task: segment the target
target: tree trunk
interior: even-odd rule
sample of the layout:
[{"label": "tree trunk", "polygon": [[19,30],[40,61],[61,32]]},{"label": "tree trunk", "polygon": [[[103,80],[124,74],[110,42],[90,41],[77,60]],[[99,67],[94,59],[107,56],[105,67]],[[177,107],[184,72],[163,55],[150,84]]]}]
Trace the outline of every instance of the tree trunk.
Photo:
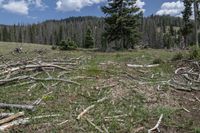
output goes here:
[{"label": "tree trunk", "polygon": [[185,35],[184,38],[184,43],[182,47],[182,49],[183,49],[187,47],[187,35]]},{"label": "tree trunk", "polygon": [[195,24],[195,39],[196,47],[199,48],[198,35],[198,1],[196,0],[194,2],[194,10]]}]

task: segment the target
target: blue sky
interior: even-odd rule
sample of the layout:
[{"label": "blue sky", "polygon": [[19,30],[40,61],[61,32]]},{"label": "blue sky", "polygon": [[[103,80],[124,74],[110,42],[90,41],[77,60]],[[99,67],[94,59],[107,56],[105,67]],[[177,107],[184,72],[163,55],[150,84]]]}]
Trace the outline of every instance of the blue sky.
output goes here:
[{"label": "blue sky", "polygon": [[[31,23],[35,23],[51,19],[59,19],[66,18],[72,16],[104,16],[99,7],[106,4],[106,0],[0,0],[0,24],[12,24],[25,23],[23,24]],[[182,11],[184,7],[182,2],[180,1],[182,0],[137,0],[137,4],[144,12],[145,16],[148,16],[152,14],[163,15],[165,15],[180,16],[180,12]]]}]

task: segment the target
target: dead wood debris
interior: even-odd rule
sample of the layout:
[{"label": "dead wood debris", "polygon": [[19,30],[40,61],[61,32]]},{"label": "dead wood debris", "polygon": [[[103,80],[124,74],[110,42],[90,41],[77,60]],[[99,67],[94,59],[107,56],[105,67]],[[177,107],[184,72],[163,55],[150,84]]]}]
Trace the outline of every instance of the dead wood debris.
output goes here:
[{"label": "dead wood debris", "polygon": [[186,60],[182,66],[177,68],[175,71],[175,73],[169,84],[172,87],[178,90],[187,91],[191,91],[193,90],[200,91],[200,62],[193,62],[189,61],[187,62]]},{"label": "dead wood debris", "polygon": [[0,122],[0,131],[3,132],[9,129],[15,127],[13,126],[23,125],[27,124],[31,122],[31,120],[40,119],[53,117],[57,117],[61,116],[60,114],[48,115],[37,116],[32,118],[29,117],[25,118],[20,118],[24,116],[24,112],[20,112],[15,114],[10,114],[7,118],[1,119],[0,120],[1,124]]},{"label": "dead wood debris", "polygon": [[[70,67],[74,67],[73,68],[79,65],[80,61],[79,60],[80,58],[75,59],[71,59],[70,62],[66,61],[66,62],[63,61],[59,62],[59,60],[54,60],[46,62],[42,61],[37,61],[36,59],[32,60],[26,60],[9,63],[0,64],[0,86],[11,84],[9,85],[24,85],[25,82],[29,81],[29,83],[35,82],[48,81],[56,81],[67,82],[65,83],[80,85],[80,84],[74,81],[69,80],[64,77],[61,78],[60,76],[56,77],[54,77],[50,75],[50,71],[54,70],[56,69],[61,71],[58,72],[67,73],[72,70]],[[37,77],[36,72],[43,72],[49,77],[47,78],[42,77]],[[32,72],[33,74],[31,75],[30,73]]]},{"label": "dead wood debris", "polygon": [[24,116],[24,112],[18,112],[20,113],[13,114],[6,118],[1,119],[0,121],[0,125],[5,124],[3,123],[7,123],[13,120],[18,118],[19,117]]},{"label": "dead wood debris", "polygon": [[85,117],[88,123],[89,123],[97,130],[101,133],[105,133],[104,132],[102,129],[99,129],[101,128],[96,125],[89,119]]},{"label": "dead wood debris", "polygon": [[163,116],[163,115],[162,113],[156,125],[152,128],[148,130],[148,133],[152,133],[151,132],[156,130],[159,132],[160,132],[159,126],[161,123]]},{"label": "dead wood debris", "polygon": [[32,105],[26,105],[12,104],[0,103],[0,108],[4,108],[5,109],[9,108],[10,109],[14,108],[21,109],[30,110],[34,110],[34,106]]},{"label": "dead wood debris", "polygon": [[97,103],[89,106],[85,109],[77,116],[77,120],[80,120],[83,116],[84,115],[90,110],[94,108],[96,105],[96,104],[101,103],[108,99],[108,97],[103,97],[105,98],[100,99],[96,102]]},{"label": "dead wood debris", "polygon": [[160,66],[160,64],[155,64],[149,65],[145,65],[131,64],[127,64],[128,67],[135,68],[151,68]]},{"label": "dead wood debris", "polygon": [[[29,92],[34,88],[38,86],[36,85],[42,84],[42,86],[46,88],[49,93],[45,94],[37,99],[37,100],[30,104],[16,104],[0,103],[0,108],[5,109],[16,109],[34,111],[35,109],[43,100],[47,96],[53,92],[51,88],[62,82],[79,86],[81,84],[73,80],[85,79],[85,77],[81,76],[74,78],[70,78],[67,74],[71,73],[72,70],[77,68],[79,67],[82,60],[82,56],[78,58],[73,58],[64,60],[60,60],[56,59],[45,61],[38,61],[38,59],[28,60],[30,59],[13,62],[15,61],[9,62],[1,62],[4,64],[0,64],[0,87],[3,87],[3,89],[11,88],[16,87],[25,87],[30,84],[32,86],[26,91]],[[0,132],[3,131],[7,131],[7,130],[16,126],[30,123],[32,119],[39,119],[51,117],[57,117],[61,115],[53,115],[37,116],[30,118],[29,117],[25,118],[24,116],[25,116],[24,112],[20,112],[18,113],[0,113]],[[49,82],[53,85],[47,86],[45,86],[46,85],[42,82]],[[62,125],[68,121],[69,120],[67,120],[57,125]]]}]

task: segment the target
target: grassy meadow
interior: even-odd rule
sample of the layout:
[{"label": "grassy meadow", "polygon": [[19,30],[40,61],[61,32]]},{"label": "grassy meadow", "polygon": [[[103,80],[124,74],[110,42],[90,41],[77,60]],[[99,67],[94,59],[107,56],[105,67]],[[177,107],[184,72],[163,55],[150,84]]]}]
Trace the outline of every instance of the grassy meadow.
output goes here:
[{"label": "grassy meadow", "polygon": [[[0,42],[0,65],[33,60],[40,61],[46,61],[50,62],[54,60],[67,61],[76,65],[66,65],[67,71],[56,70],[48,71],[48,74],[43,71],[29,72],[25,72],[22,70],[21,74],[31,75],[37,73],[37,78],[47,78],[49,73],[52,77],[59,77],[71,80],[79,83],[79,85],[71,84],[65,82],[51,81],[40,81],[22,85],[22,82],[18,81],[0,86],[0,103],[25,104],[31,104],[37,99],[42,97],[42,102],[38,105],[34,111],[25,111],[25,117],[33,117],[37,116],[58,114],[61,116],[38,119],[34,119],[29,123],[25,125],[18,125],[7,132],[42,133],[46,132],[59,133],[63,132],[74,133],[98,133],[98,132],[113,133],[142,133],[155,126],[161,114],[163,114],[163,119],[159,128],[163,133],[200,133],[200,103],[194,99],[200,96],[200,92],[190,92],[178,91],[164,83],[170,80],[177,66],[178,62],[172,62],[171,59],[180,51],[160,50],[149,49],[107,53],[84,50],[66,51],[52,50],[50,46],[33,44],[8,43]],[[152,68],[133,68],[127,67],[127,64],[153,64],[157,59],[160,66]],[[77,121],[77,116],[85,109],[93,104],[94,106]],[[11,112],[18,112],[22,110],[14,109],[0,109],[0,113]],[[24,52],[20,53],[13,53],[14,48],[22,46]],[[183,107],[191,111],[186,113]],[[102,101],[97,101],[103,98],[107,98]],[[50,92],[50,94],[44,95]]]}]

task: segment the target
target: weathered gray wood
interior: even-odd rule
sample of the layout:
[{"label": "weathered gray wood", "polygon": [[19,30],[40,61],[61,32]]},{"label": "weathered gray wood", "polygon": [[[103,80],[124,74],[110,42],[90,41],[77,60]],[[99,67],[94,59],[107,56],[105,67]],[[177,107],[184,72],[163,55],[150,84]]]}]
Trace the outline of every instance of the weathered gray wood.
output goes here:
[{"label": "weathered gray wood", "polygon": [[34,110],[34,106],[32,105],[26,105],[12,104],[0,103],[0,108],[10,109],[14,108],[19,109],[31,110]]},{"label": "weathered gray wood", "polygon": [[18,112],[20,113],[13,114],[6,118],[0,120],[0,125],[5,124],[3,123],[7,123],[18,118],[22,116],[24,116],[24,112]]}]

